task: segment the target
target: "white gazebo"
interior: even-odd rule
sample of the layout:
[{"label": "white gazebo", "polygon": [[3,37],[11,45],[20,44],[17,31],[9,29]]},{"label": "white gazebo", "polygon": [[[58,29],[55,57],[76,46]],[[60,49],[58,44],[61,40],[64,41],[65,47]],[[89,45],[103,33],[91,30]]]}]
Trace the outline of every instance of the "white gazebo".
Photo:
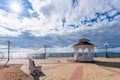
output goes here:
[{"label": "white gazebo", "polygon": [[[94,57],[94,52],[93,54],[94,48],[95,46],[96,48],[96,46],[88,41],[91,41],[85,38],[81,38],[83,39],[80,39],[78,43],[74,45],[73,44],[74,52],[74,60],[77,61],[85,61],[92,62]],[[79,54],[79,49],[83,50],[82,51],[82,55],[80,57]],[[84,50],[87,49],[88,49],[88,52],[85,56]]]}]

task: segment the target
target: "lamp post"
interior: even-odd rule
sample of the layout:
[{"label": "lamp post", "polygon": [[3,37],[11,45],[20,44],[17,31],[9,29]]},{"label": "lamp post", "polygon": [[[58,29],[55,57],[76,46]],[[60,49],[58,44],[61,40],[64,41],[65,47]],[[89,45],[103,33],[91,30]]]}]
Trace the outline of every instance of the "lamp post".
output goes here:
[{"label": "lamp post", "polygon": [[8,59],[5,65],[3,66],[6,66],[10,59],[10,45],[11,41],[10,40],[6,40],[6,41],[8,45]]},{"label": "lamp post", "polygon": [[110,44],[106,42],[104,43],[106,54],[106,58],[108,58],[107,49],[109,45]]},{"label": "lamp post", "polygon": [[44,50],[45,48],[44,53],[44,59],[46,59],[46,44],[44,44]]}]

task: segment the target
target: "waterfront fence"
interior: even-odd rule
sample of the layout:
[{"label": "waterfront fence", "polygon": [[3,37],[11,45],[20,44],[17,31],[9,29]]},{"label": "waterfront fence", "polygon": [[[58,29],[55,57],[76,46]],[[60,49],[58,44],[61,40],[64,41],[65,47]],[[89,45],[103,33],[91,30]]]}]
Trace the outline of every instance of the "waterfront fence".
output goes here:
[{"label": "waterfront fence", "polygon": [[[30,58],[37,59],[44,59],[45,57],[44,53],[30,53],[26,54],[20,53],[10,53],[10,59],[26,59]],[[74,53],[47,53],[46,58],[52,58],[65,57],[73,57],[74,55]],[[107,58],[120,58],[120,53],[118,53],[108,52],[107,54]],[[94,53],[94,56],[97,57],[106,57],[106,56],[105,52],[100,52],[102,53],[98,52],[100,53]],[[7,53],[0,53],[0,59],[7,59],[8,57]],[[80,52],[79,55],[82,55]],[[87,55],[87,53],[84,54]]]}]

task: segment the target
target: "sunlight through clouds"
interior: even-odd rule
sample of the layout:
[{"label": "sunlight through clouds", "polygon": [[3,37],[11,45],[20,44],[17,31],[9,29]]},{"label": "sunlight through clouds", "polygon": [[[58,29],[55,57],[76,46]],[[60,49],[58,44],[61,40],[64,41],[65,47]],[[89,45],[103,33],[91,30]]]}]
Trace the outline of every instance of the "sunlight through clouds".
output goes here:
[{"label": "sunlight through clouds", "polygon": [[11,0],[7,3],[10,4],[8,6],[11,11],[12,12],[18,14],[22,13],[23,9],[22,1],[20,0]]}]

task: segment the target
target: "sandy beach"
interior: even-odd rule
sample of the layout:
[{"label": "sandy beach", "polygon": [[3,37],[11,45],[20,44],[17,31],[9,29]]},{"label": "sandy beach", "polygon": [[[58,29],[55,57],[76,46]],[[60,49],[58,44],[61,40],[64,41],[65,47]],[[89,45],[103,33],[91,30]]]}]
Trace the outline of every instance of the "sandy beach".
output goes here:
[{"label": "sandy beach", "polygon": [[20,69],[22,65],[18,64],[12,64],[10,65],[5,66],[7,67],[3,67],[3,65],[0,65],[0,80],[34,80],[29,76],[25,74],[25,73],[20,70]]}]

